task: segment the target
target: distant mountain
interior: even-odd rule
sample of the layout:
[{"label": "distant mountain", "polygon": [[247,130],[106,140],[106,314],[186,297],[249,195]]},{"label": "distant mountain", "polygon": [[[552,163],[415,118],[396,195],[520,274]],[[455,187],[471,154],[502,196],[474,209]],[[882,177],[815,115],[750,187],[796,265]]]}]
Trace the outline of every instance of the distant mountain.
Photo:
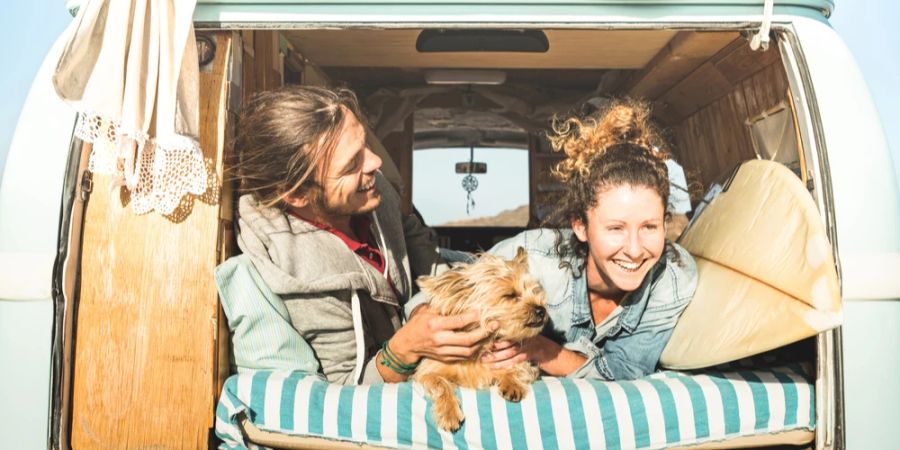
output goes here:
[{"label": "distant mountain", "polygon": [[493,216],[482,217],[452,221],[435,226],[448,227],[490,226],[505,227],[527,226],[529,217],[529,206],[526,204],[513,209],[505,210]]}]

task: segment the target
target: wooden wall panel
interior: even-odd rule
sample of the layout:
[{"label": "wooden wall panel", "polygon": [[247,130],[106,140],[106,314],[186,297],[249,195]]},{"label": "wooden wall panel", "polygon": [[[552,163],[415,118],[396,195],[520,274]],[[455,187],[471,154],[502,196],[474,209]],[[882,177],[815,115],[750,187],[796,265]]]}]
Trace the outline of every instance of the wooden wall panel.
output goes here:
[{"label": "wooden wall panel", "polygon": [[255,93],[280,87],[283,83],[283,74],[284,70],[283,61],[279,46],[279,35],[276,31],[255,30],[245,30],[240,32],[242,44],[241,95],[242,102],[246,103]]},{"label": "wooden wall panel", "polygon": [[529,227],[546,226],[569,226],[560,219],[558,208],[560,197],[563,193],[564,187],[551,173],[559,162],[565,158],[565,153],[552,151],[548,139],[542,135],[529,134],[529,184],[530,188],[529,197]]},{"label": "wooden wall panel", "polygon": [[253,70],[255,73],[255,87],[257,92],[276,88],[282,85],[283,80],[282,77],[283,69],[279,46],[279,34],[274,31],[254,31],[254,52],[255,60],[253,64],[249,66],[245,65],[243,70]]},{"label": "wooden wall panel", "polygon": [[[669,125],[680,123],[703,108],[734,91],[744,80],[754,77],[757,73],[773,64],[780,63],[780,53],[775,49],[763,52],[752,51],[745,39],[738,38],[725,45],[727,38],[733,35],[726,33],[713,33],[719,39],[703,39],[695,38],[685,42],[695,41],[692,49],[683,43],[680,47],[684,50],[709,53],[713,50],[716,43],[724,46],[709,59],[697,64],[692,71],[679,80],[674,79],[675,72],[682,73],[686,63],[681,58],[668,54],[661,54],[655,59],[660,65],[659,69],[645,69],[646,74],[639,80],[646,85],[646,77],[661,82],[652,89],[643,89],[648,94],[643,96],[653,102],[657,118]],[[634,89],[640,87],[640,83],[632,88],[632,95],[640,94]],[[695,33],[702,36],[706,33]]]},{"label": "wooden wall panel", "polygon": [[[747,119],[758,115],[788,98],[788,86],[783,66],[779,59],[771,62],[750,76],[738,82],[728,94],[698,110],[681,122],[673,127],[676,144],[676,158],[685,168],[686,173],[695,175],[694,181],[701,183],[704,189],[719,178],[725,175],[741,161],[756,158],[746,123]],[[773,53],[773,49],[766,53]]]},{"label": "wooden wall panel", "polygon": [[86,208],[82,250],[80,298],[77,312],[71,443],[76,449],[107,448],[206,449],[218,393],[216,336],[219,332],[219,305],[212,273],[219,257],[219,187],[223,166],[226,83],[224,76],[230,51],[231,33],[215,34],[218,51],[211,71],[200,73],[200,144],[213,176],[211,188],[201,198],[189,198],[175,214],[165,217],[155,212],[137,216],[117,188],[111,196],[108,176],[94,176],[95,188]]},{"label": "wooden wall panel", "polygon": [[[388,134],[382,141],[383,146],[386,152],[390,156],[390,161],[383,161],[383,167],[396,166],[394,170],[398,173],[401,184],[398,186],[402,202],[401,206],[403,214],[409,214],[412,210],[412,189],[413,167],[413,157],[414,119],[411,113],[404,121],[402,130]],[[372,133],[368,133],[369,139],[376,139]]]},{"label": "wooden wall panel", "polygon": [[677,84],[659,99],[664,103],[669,105],[671,110],[678,116],[684,117],[696,111],[711,100],[725,95],[733,89],[732,83],[719,72],[712,63],[707,62],[695,70],[691,75]]},{"label": "wooden wall panel", "polygon": [[630,78],[625,89],[631,96],[652,99],[657,98],[707,61],[724,47],[739,38],[739,34],[735,32],[710,32],[680,31],[653,59],[646,67]]}]

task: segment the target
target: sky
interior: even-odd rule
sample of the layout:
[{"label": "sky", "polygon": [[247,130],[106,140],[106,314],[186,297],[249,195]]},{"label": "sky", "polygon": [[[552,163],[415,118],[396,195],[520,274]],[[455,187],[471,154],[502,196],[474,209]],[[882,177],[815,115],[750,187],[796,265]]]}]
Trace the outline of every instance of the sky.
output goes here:
[{"label": "sky", "polygon": [[[895,0],[836,0],[836,6],[830,21],[852,51],[866,79],[880,115],[894,160],[894,167],[900,181],[900,96],[896,92],[897,83],[900,79],[900,29],[893,23],[900,14],[900,3]],[[4,101],[0,103],[0,180],[5,166],[6,157],[18,117],[32,80],[49,48],[71,19],[64,5],[64,0],[7,1],[0,22],[0,42],[6,43],[3,47],[5,66],[0,72],[0,88]],[[459,196],[453,200],[464,208],[464,193],[459,187]],[[476,205],[486,189],[482,188],[480,192],[476,191]]]},{"label": "sky", "polygon": [[493,216],[505,210],[528,204],[529,190],[527,176],[513,177],[509,174],[528,174],[528,150],[508,149],[474,149],[474,161],[487,163],[487,173],[474,175],[477,185],[469,197],[462,184],[465,174],[456,174],[455,169],[455,162],[468,162],[470,158],[470,148],[454,148],[452,149],[432,149],[413,152],[413,202],[428,225],[435,226],[462,219]]}]

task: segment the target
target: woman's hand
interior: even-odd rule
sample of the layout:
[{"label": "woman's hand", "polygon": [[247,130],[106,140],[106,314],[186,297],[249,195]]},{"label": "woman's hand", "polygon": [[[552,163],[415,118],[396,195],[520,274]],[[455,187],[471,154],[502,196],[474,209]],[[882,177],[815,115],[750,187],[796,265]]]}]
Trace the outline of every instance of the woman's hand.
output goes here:
[{"label": "woman's hand", "polygon": [[492,347],[491,352],[482,357],[482,361],[494,370],[502,370],[524,361],[529,361],[534,364],[546,374],[554,376],[564,376],[570,374],[586,362],[586,357],[579,353],[568,350],[552,340],[542,335],[537,335],[518,344],[506,341],[498,341]]},{"label": "woman's hand", "polygon": [[492,370],[499,370],[508,368],[525,361],[530,361],[540,366],[540,341],[538,336],[519,343],[507,341],[498,341],[494,343],[489,352],[483,355],[481,359],[483,363],[487,364]]},{"label": "woman's hand", "polygon": [[478,324],[480,316],[476,310],[453,316],[442,316],[430,310],[429,305],[423,305],[415,309],[407,323],[396,332],[389,342],[391,350],[395,353],[406,363],[414,363],[425,357],[445,362],[452,362],[471,359],[479,349],[479,343],[489,336],[496,328],[496,324],[489,325],[490,330],[478,327],[470,331],[461,331],[473,323]]}]

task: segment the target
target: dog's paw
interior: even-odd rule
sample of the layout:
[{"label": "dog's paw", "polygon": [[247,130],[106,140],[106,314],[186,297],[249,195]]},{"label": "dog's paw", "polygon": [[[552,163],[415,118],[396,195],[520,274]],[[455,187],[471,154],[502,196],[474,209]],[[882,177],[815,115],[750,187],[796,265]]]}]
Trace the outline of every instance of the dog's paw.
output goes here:
[{"label": "dog's paw", "polygon": [[459,429],[464,418],[462,411],[458,403],[454,401],[455,402],[435,402],[432,410],[437,426],[446,431],[450,432],[454,432]]},{"label": "dog's paw", "polygon": [[500,395],[506,400],[514,402],[519,402],[528,394],[528,386],[522,383],[518,380],[511,377],[500,380],[498,387]]}]

